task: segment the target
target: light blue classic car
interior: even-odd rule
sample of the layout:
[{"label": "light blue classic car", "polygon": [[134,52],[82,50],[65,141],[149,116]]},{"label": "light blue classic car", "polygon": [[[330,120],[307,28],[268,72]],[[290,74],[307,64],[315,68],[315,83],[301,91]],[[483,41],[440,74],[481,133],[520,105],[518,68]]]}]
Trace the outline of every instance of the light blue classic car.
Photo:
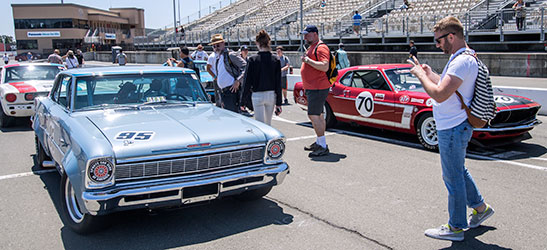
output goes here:
[{"label": "light blue classic car", "polygon": [[106,215],[118,211],[134,209],[153,209],[167,207],[176,207],[233,195],[242,200],[259,199],[268,193],[274,185],[281,184],[290,168],[282,159],[285,149],[284,134],[265,124],[217,107],[210,103],[194,71],[181,68],[159,67],[113,67],[80,69],[64,71],[58,74],[49,96],[35,99],[36,112],[32,120],[36,138],[36,158],[40,167],[55,167],[61,175],[61,199],[62,216],[64,223],[78,233],[89,233],[107,225]]}]

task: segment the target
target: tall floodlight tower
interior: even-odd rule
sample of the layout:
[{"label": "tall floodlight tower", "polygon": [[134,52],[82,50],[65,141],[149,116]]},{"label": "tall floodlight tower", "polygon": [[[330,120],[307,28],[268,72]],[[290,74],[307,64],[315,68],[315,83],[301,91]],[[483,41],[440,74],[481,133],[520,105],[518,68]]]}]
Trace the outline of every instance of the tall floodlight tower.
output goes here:
[{"label": "tall floodlight tower", "polygon": [[[303,0],[300,0],[300,27],[299,34],[303,29]],[[299,51],[300,49],[303,55],[304,52],[303,36],[301,33],[300,35],[300,46]]]},{"label": "tall floodlight tower", "polygon": [[174,21],[173,40],[173,44],[175,44],[176,38],[176,34],[177,36],[176,31],[177,27],[176,18],[176,5],[175,0],[173,0],[173,9]]}]

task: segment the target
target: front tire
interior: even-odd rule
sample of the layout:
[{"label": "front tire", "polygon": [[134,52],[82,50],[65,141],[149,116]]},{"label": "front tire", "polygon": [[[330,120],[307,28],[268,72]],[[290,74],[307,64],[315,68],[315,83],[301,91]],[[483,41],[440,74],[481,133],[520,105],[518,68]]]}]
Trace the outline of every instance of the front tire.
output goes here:
[{"label": "front tire", "polygon": [[60,192],[61,196],[60,198],[62,210],[62,214],[61,216],[63,220],[65,225],[69,227],[75,232],[83,235],[95,232],[107,226],[107,221],[105,216],[94,216],[87,213],[82,212],[81,206],[78,203],[74,189],[71,184],[69,179],[66,174],[63,174],[61,181],[61,188]]},{"label": "front tire", "polygon": [[438,151],[438,140],[435,120],[434,119],[432,113],[427,113],[420,117],[417,124],[416,129],[416,133],[419,140],[422,145],[427,149],[433,151]]},{"label": "front tire", "polygon": [[35,140],[36,158],[37,166],[44,169],[43,162],[47,160],[52,160],[47,155],[44,149],[36,136],[35,135]]},{"label": "front tire", "polygon": [[5,114],[1,104],[0,102],[0,127],[2,128],[6,128],[12,125],[13,121],[13,118]]},{"label": "front tire", "polygon": [[271,190],[273,186],[267,186],[269,187],[264,187],[256,189],[246,191],[236,196],[236,199],[243,201],[251,201],[260,199],[264,196],[268,194]]},{"label": "front tire", "polygon": [[326,125],[326,128],[331,128],[335,126],[337,122],[337,121],[330,106],[327,102],[325,102],[324,107],[323,113],[324,113]]}]

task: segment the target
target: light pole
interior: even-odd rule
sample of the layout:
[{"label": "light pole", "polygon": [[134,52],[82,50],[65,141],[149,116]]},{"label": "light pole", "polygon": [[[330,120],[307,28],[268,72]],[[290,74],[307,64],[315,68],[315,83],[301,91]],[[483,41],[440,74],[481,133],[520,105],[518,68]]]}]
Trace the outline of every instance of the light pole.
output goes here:
[{"label": "light pole", "polygon": [[[300,29],[299,34],[303,29],[303,0],[300,0]],[[303,36],[304,35],[300,34],[300,46],[299,50],[303,51],[302,52],[303,55],[304,53]]]},{"label": "light pole", "polygon": [[176,21],[176,5],[175,0],[173,0],[173,6],[174,22],[173,43],[174,45],[176,38],[176,28],[177,30],[176,24],[177,26]]},{"label": "light pole", "polygon": [[199,6],[198,13],[200,19],[201,17],[201,0],[199,0]]}]

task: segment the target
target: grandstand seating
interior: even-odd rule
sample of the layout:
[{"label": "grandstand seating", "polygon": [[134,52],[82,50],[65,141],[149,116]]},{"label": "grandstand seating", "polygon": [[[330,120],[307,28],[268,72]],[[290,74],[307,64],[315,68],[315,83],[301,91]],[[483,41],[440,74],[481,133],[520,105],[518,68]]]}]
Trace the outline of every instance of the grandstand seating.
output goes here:
[{"label": "grandstand seating", "polygon": [[[354,10],[359,10],[363,18],[361,35],[375,37],[387,35],[394,37],[404,37],[420,33],[429,33],[436,22],[447,15],[456,15],[470,32],[486,32],[499,33],[501,28],[507,31],[516,31],[514,11],[509,8],[515,0],[409,0],[410,4],[408,9],[399,8],[404,0],[326,0],[326,5],[322,6],[320,0],[304,0],[304,25],[315,24],[319,29],[322,37],[358,37],[352,31],[352,18]],[[298,39],[300,30],[299,13],[299,0],[238,0],[238,1],[184,26],[186,33],[186,37],[191,43],[200,42],[206,42],[212,33],[222,33],[230,41],[238,41],[251,42],[258,30],[264,29],[271,33],[277,39]],[[547,11],[542,12],[541,8],[547,9],[547,0],[532,0],[528,2],[526,24],[527,29],[538,30],[547,28]],[[170,40],[173,35],[173,31],[169,30],[158,39]]]}]

